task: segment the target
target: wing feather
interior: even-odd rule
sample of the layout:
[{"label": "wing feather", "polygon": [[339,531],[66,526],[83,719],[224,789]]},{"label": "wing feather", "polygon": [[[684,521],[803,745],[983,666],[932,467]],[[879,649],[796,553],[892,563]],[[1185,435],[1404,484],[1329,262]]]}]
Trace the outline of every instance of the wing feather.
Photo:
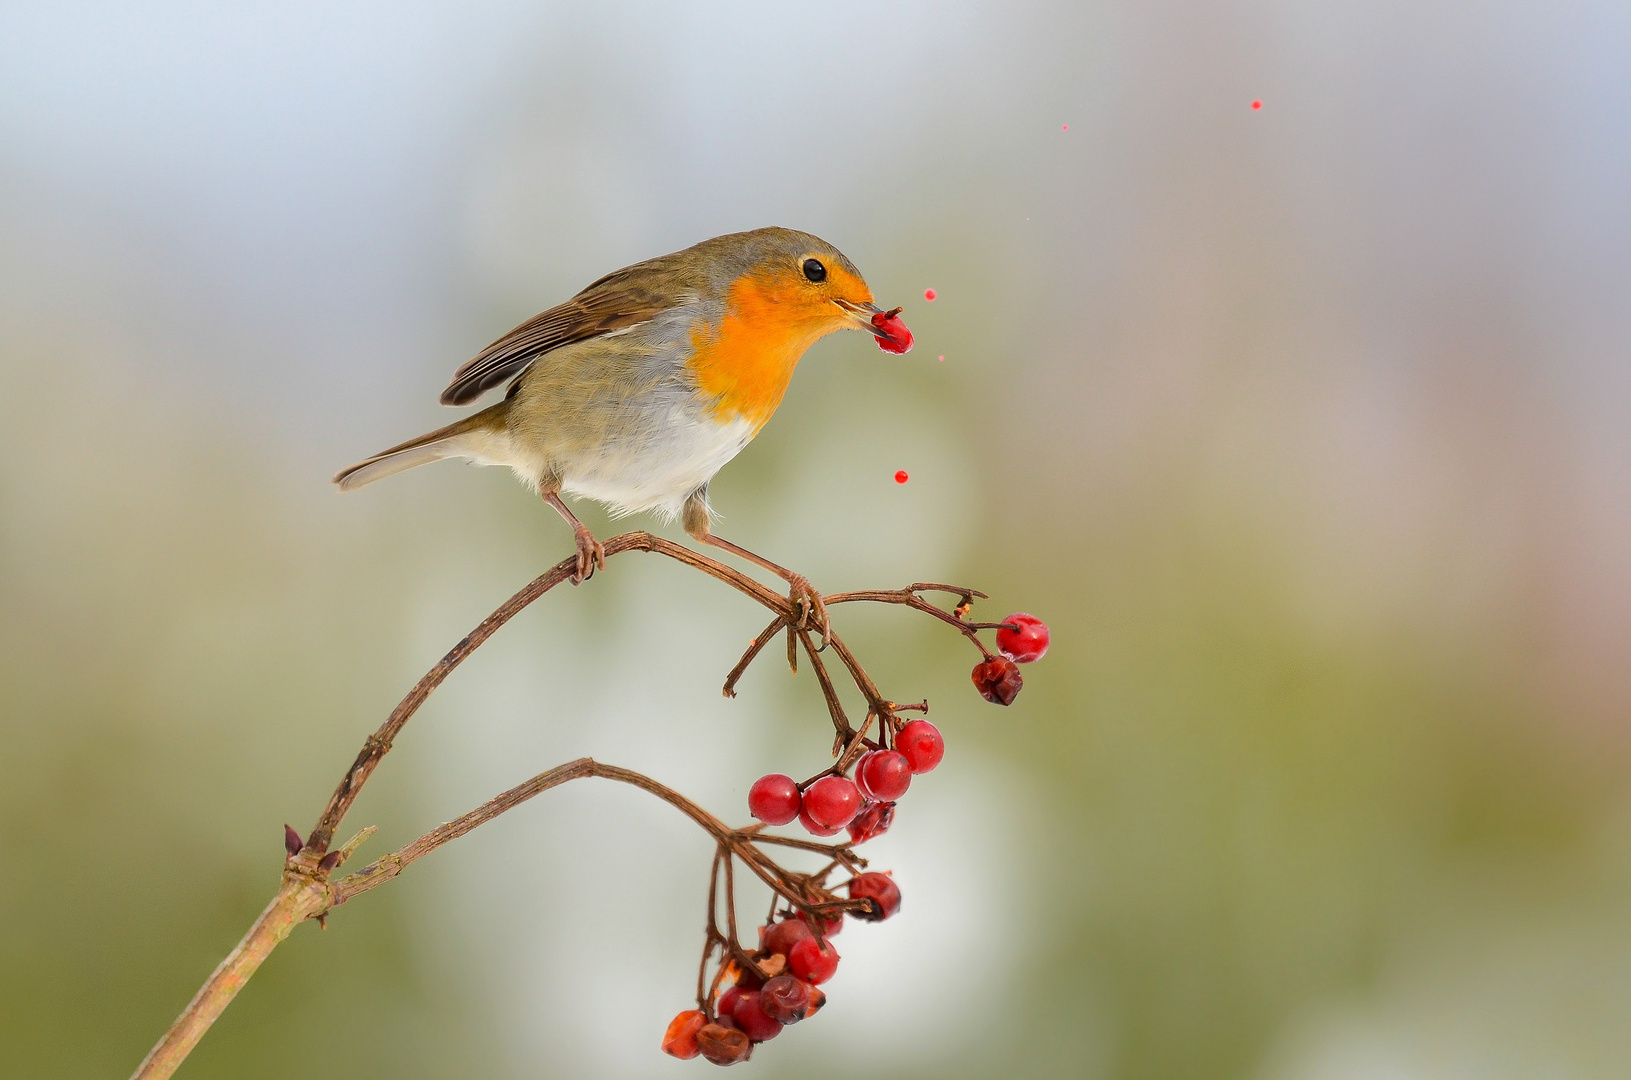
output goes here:
[{"label": "wing feather", "polygon": [[564,303],[543,312],[513,329],[460,367],[439,400],[445,405],[464,405],[488,390],[523,373],[538,357],[561,346],[629,328],[649,320],[676,303],[678,290],[659,286],[649,262],[609,274]]}]

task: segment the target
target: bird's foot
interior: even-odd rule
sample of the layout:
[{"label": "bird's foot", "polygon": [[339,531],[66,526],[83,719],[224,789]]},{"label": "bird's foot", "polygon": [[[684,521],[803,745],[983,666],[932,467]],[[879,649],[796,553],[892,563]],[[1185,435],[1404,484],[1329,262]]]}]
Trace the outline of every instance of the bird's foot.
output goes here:
[{"label": "bird's foot", "polygon": [[576,585],[589,579],[597,569],[605,569],[605,552],[603,546],[586,526],[575,524],[574,530],[576,545],[576,567],[571,582]]},{"label": "bird's foot", "polygon": [[813,630],[821,635],[821,650],[826,648],[829,626],[828,614],[821,595],[807,578],[800,574],[790,572],[788,579],[790,588],[789,597],[797,615],[796,628],[802,630]]}]

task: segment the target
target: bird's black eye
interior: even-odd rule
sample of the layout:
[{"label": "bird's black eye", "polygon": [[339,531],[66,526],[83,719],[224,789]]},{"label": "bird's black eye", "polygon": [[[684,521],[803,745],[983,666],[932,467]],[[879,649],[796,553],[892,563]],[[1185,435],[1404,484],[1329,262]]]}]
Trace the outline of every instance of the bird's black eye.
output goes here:
[{"label": "bird's black eye", "polygon": [[805,276],[810,282],[819,283],[825,281],[827,274],[827,270],[821,262],[813,258],[807,258],[802,265],[802,269]]}]

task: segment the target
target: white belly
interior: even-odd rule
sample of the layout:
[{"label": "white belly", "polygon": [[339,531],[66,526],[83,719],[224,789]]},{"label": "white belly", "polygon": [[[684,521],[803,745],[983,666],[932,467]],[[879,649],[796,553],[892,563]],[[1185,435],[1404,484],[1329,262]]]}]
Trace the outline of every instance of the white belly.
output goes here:
[{"label": "white belly", "polygon": [[621,450],[604,451],[587,460],[566,463],[563,484],[564,491],[605,503],[616,517],[649,509],[671,518],[679,512],[687,496],[706,483],[751,441],[756,429],[744,418],[722,423],[678,409],[660,428]]}]

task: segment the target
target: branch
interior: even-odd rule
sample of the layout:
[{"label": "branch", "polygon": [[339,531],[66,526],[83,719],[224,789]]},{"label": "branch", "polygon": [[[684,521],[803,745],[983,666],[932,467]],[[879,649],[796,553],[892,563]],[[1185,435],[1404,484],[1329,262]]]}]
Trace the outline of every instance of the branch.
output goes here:
[{"label": "branch", "polygon": [[[642,774],[584,757],[541,773],[338,881],[329,878],[373,832],[372,825],[339,848],[330,850],[336,831],[402,728],[459,664],[526,607],[572,576],[576,557],[563,560],[513,595],[453,647],[417,683],[366,741],[304,842],[286,826],[289,854],[277,893],[234,950],[225,958],[137,1069],[132,1080],[162,1080],[169,1078],[264,960],[300,921],[315,918],[321,923],[331,909],[394,878],[413,862],[541,793],[570,780],[596,776],[635,786],[673,805],[711,835],[717,846],[710,888],[706,938],[698,981],[699,1003],[710,1017],[720,983],[734,971],[765,978],[780,967],[765,968],[737,940],[734,864],[738,860],[810,924],[819,940],[825,937],[824,920],[846,912],[875,912],[871,899],[835,896],[824,881],[839,866],[856,876],[867,864],[846,845],[761,834],[759,825],[734,830],[683,795]],[[826,635],[870,708],[858,732],[851,727],[830,677],[792,599],[707,556],[642,530],[614,536],[602,545],[607,558],[632,550],[659,553],[718,579],[768,609],[774,616],[726,679],[725,694],[733,697],[735,684],[758,654],[784,627],[789,635],[790,662],[801,644],[814,669],[836,731],[831,772],[843,775],[871,743],[865,736],[874,718],[880,720],[879,745],[897,729],[896,709],[927,709],[927,704],[901,707],[885,699],[851,652],[835,634]],[[922,582],[896,592],[851,592],[825,597],[825,604],[868,601],[906,605],[956,626],[990,658],[974,631],[1004,625],[968,623],[964,617],[978,591]],[[766,854],[763,844],[823,855],[827,864],[814,874],[787,870]],[[916,595],[923,590],[958,594],[962,600],[951,614]],[[721,871],[725,882],[728,930],[719,930],[716,901]],[[717,947],[719,967],[707,991],[706,968]]]}]

